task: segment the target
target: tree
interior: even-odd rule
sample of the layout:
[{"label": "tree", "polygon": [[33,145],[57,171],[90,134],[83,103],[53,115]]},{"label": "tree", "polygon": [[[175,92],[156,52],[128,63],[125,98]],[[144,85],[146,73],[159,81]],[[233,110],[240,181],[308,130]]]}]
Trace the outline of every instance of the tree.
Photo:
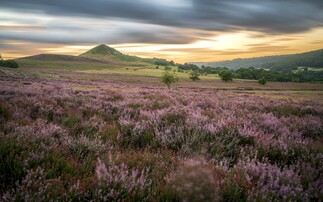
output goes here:
[{"label": "tree", "polygon": [[267,79],[266,81],[265,77],[263,77],[259,79],[258,82],[259,84],[264,85],[267,83]]},{"label": "tree", "polygon": [[183,64],[178,65],[178,68],[184,70],[188,70],[199,71],[200,69],[197,65],[185,63],[186,64],[181,65]]},{"label": "tree", "polygon": [[158,58],[154,58],[154,63],[155,65],[164,66],[174,66],[175,65],[174,61],[168,61],[164,59]]},{"label": "tree", "polygon": [[170,85],[173,83],[178,81],[179,80],[175,72],[165,71],[162,76],[162,82],[166,84],[168,88],[169,89],[170,89]]},{"label": "tree", "polygon": [[228,81],[232,81],[233,79],[233,73],[232,72],[228,70],[223,70],[225,71],[221,71],[219,74],[219,75],[223,81],[228,82]]},{"label": "tree", "polygon": [[193,71],[191,72],[190,73],[190,77],[189,78],[193,81],[195,81],[200,80],[199,75],[200,77],[200,73],[197,71]]}]

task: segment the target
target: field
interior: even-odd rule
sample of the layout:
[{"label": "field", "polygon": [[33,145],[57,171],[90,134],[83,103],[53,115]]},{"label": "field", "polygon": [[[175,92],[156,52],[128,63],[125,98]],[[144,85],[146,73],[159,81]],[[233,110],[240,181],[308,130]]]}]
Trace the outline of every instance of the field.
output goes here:
[{"label": "field", "polygon": [[214,75],[204,76],[197,82],[190,81],[186,73],[178,73],[180,80],[169,90],[159,81],[163,71],[148,67],[126,67],[122,68],[108,67],[104,64],[88,67],[83,63],[76,63],[72,66],[67,66],[64,62],[51,65],[47,62],[35,65],[32,61],[25,61],[24,67],[18,69],[0,68],[0,193],[2,201],[251,201],[320,201],[323,196],[323,84],[270,82],[263,86],[254,81],[244,80],[236,80],[227,83],[222,81]]}]

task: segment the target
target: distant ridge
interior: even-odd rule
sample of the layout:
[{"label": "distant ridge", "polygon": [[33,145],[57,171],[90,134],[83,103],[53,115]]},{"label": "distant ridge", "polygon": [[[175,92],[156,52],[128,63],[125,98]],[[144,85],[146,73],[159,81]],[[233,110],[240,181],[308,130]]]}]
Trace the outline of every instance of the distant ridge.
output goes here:
[{"label": "distant ridge", "polygon": [[209,66],[222,67],[226,67],[230,69],[237,69],[247,67],[265,68],[280,71],[286,71],[290,70],[297,69],[297,67],[306,67],[323,68],[323,49],[322,49],[312,51],[303,53],[285,55],[269,56],[262,57],[248,58],[242,59],[240,58],[231,60],[216,62],[194,62],[192,63],[200,66],[204,65]]}]

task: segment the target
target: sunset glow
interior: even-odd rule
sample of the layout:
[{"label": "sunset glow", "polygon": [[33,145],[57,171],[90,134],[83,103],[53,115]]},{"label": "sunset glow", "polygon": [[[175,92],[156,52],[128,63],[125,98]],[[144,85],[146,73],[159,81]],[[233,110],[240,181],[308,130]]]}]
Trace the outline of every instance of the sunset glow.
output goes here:
[{"label": "sunset glow", "polygon": [[[216,15],[194,17],[193,14],[201,15],[199,9],[208,10],[207,4],[201,5],[195,1],[184,0],[170,1],[163,1],[163,3],[157,3],[142,0],[137,3],[159,12],[163,11],[169,15],[170,21],[163,19],[150,19],[150,11],[146,13],[139,8],[135,8],[133,15],[141,13],[143,15],[136,18],[118,13],[104,16],[105,14],[93,14],[91,10],[84,8],[84,12],[78,11],[71,13],[56,10],[64,5],[55,4],[50,7],[44,4],[38,6],[32,1],[23,2],[15,1],[6,3],[0,10],[0,49],[4,58],[15,58],[43,53],[66,54],[78,55],[92,47],[102,43],[106,44],[124,53],[144,57],[156,57],[175,60],[177,62],[210,61],[218,61],[239,58],[295,53],[323,48],[323,38],[322,15],[318,13],[294,24],[284,24],[284,28],[277,20],[294,22],[301,16],[286,17],[284,13],[278,13],[274,12],[269,15],[267,10],[277,8],[277,3],[256,5],[251,3],[237,6],[234,1],[221,4],[225,8],[230,7],[237,12],[232,14],[230,10],[222,10],[228,19],[222,18]],[[263,24],[250,17],[256,17],[260,11],[267,19],[269,25]],[[123,9],[119,4],[112,0],[111,7],[115,6],[115,12]],[[308,10],[315,10],[315,5],[304,2]],[[240,19],[236,16],[238,11],[242,12],[240,17],[247,19]],[[295,10],[299,5],[290,4]],[[186,16],[188,11],[192,12],[192,16]],[[244,16],[248,10],[250,16]],[[69,3],[65,9],[69,10]],[[62,12],[58,16],[54,13]],[[192,22],[185,18],[192,18]],[[143,19],[146,14],[148,19]],[[110,6],[107,2],[104,6]],[[216,5],[210,4],[210,8]]]}]

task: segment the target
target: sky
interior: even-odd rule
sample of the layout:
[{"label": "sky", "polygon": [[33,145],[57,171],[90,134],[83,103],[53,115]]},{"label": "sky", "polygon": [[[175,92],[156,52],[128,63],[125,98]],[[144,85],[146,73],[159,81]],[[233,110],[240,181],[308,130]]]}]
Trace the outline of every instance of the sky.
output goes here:
[{"label": "sky", "polygon": [[99,44],[106,44],[124,53],[144,57],[157,57],[171,59],[177,62],[204,62],[272,55],[298,53],[323,48],[323,0],[166,0],[46,0],[0,0],[0,52],[4,58],[9,59],[43,53],[66,54],[77,55]]}]

